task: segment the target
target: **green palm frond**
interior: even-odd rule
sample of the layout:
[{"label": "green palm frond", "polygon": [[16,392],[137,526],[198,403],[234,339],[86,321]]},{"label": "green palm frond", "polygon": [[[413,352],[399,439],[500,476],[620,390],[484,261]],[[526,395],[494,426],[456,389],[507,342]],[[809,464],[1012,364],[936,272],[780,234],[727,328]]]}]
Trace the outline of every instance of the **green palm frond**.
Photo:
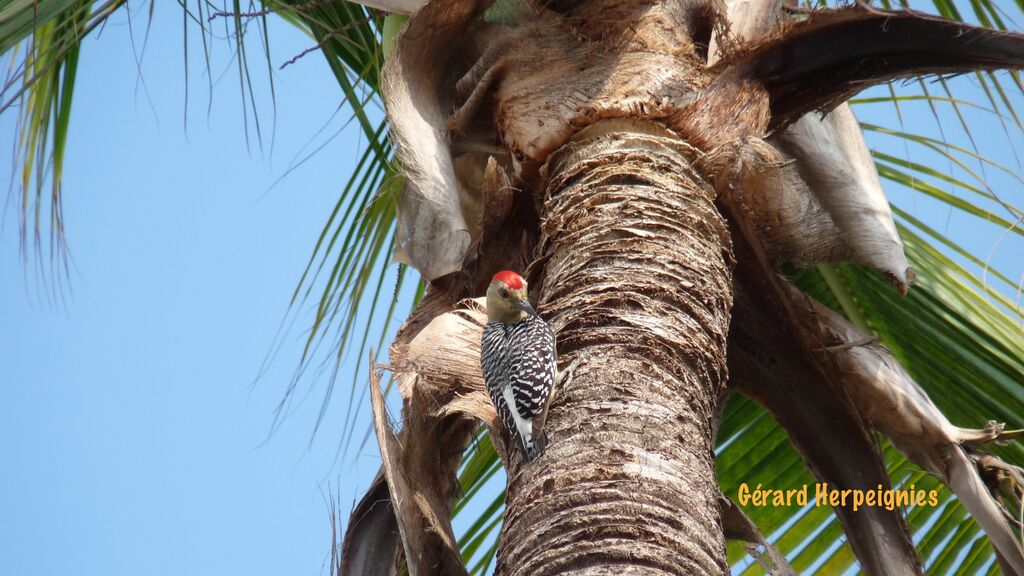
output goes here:
[{"label": "green palm frond", "polygon": [[[132,4],[125,0],[10,0],[0,10],[0,54],[8,68],[0,89],[0,114],[15,114],[17,130],[14,144],[16,169],[11,182],[21,212],[20,227],[23,242],[32,233],[39,252],[43,231],[49,230],[51,260],[66,266],[65,226],[62,212],[63,174],[79,55],[85,40],[112,16],[120,12],[126,15],[130,27],[133,19]],[[242,97],[246,141],[248,145],[250,117],[262,148],[263,130],[256,109],[256,98],[246,55],[245,33],[247,24],[240,21],[241,2],[234,0],[230,13],[206,0],[196,0],[194,8],[184,0],[179,0],[184,16],[186,88],[188,83],[188,32],[190,26],[198,26],[208,73],[210,67],[209,22],[218,15],[232,15],[235,30],[225,30],[235,45]],[[257,19],[264,55],[269,66],[269,41],[263,19]],[[140,1],[147,28],[152,24],[155,0]],[[270,99],[274,99],[273,75],[269,75]],[[48,206],[49,220],[43,220]]]},{"label": "green palm frond", "polygon": [[[268,0],[263,4],[310,35],[325,58],[340,87],[345,104],[365,138],[357,167],[343,188],[333,212],[328,217],[290,304],[296,313],[307,303],[316,307],[296,379],[310,363],[326,355],[333,368],[325,390],[313,435],[319,429],[334,391],[344,355],[364,356],[371,343],[383,350],[389,320],[408,311],[398,307],[411,305],[398,297],[404,286],[418,282],[412,271],[402,267],[395,283],[389,281],[387,273],[394,245],[396,201],[402,182],[391,163],[392,149],[385,136],[387,126],[378,94],[383,57],[382,37],[385,17],[351,3]],[[343,375],[343,380],[350,383],[341,446],[347,450],[354,433],[355,411],[364,399],[355,395],[364,379],[362,363],[358,363],[354,373]],[[373,328],[382,317],[384,329]],[[290,391],[281,402],[282,409],[289,399]],[[327,350],[320,350],[328,337]]]},{"label": "green palm frond", "polygon": [[66,246],[63,241],[62,186],[61,179],[81,43],[84,37],[124,4],[125,0],[110,0],[98,4],[89,0],[56,0],[44,1],[23,0],[10,3],[0,11],[0,52],[8,61],[9,71],[0,90],[0,114],[11,108],[17,115],[16,154],[17,174],[12,174],[12,183],[17,189],[18,204],[21,209],[20,227],[23,244],[30,230],[34,231],[37,250],[41,250],[40,241],[45,208],[49,207],[48,223],[51,236],[51,253],[64,263]]}]

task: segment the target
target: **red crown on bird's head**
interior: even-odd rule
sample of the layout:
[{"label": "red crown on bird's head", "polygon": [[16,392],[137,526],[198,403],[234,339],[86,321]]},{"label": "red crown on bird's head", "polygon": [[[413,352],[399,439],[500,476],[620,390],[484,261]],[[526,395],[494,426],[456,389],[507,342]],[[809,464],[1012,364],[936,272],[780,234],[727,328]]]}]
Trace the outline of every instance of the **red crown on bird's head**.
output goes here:
[{"label": "red crown on bird's head", "polygon": [[500,281],[513,290],[519,290],[523,288],[525,284],[525,282],[519,274],[513,271],[508,270],[504,270],[495,274],[492,278],[492,282]]}]

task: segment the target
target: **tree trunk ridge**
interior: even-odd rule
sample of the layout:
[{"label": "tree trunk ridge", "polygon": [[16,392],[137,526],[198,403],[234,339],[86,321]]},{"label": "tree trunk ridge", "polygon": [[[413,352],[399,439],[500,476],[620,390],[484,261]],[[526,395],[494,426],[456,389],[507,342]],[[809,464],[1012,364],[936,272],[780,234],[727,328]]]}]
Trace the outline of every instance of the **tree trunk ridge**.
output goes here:
[{"label": "tree trunk ridge", "polygon": [[568,144],[549,158],[547,195],[542,210],[540,256],[547,257],[538,306],[557,334],[562,366],[579,356],[583,359],[572,383],[556,391],[547,425],[550,442],[545,454],[525,468],[517,457],[510,464],[506,515],[498,553],[497,574],[541,576],[551,574],[721,574],[727,572],[724,538],[720,524],[713,456],[713,430],[726,381],[725,353],[731,303],[731,246],[725,223],[713,204],[715,193],[691,167],[692,149],[670,135],[653,133],[640,124],[631,132],[600,135]]}]

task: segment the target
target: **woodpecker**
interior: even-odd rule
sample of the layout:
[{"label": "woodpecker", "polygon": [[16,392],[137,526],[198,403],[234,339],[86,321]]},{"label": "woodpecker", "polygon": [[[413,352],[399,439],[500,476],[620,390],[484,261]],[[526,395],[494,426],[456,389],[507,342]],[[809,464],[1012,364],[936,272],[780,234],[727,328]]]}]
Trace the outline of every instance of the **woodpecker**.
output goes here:
[{"label": "woodpecker", "polygon": [[548,325],[537,314],[527,298],[527,284],[519,274],[506,270],[494,275],[487,291],[487,306],[488,322],[483,331],[481,350],[481,365],[485,383],[498,414],[523,455],[524,461],[528,463],[542,453],[548,441],[543,428],[553,387],[557,384],[557,358],[554,334]]}]

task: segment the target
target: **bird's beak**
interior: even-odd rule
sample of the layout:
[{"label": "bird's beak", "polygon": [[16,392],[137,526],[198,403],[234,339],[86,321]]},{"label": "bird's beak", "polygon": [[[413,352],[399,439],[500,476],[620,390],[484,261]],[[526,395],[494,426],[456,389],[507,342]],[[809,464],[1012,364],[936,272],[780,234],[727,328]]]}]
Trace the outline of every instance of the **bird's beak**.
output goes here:
[{"label": "bird's beak", "polygon": [[523,311],[532,316],[536,316],[537,314],[533,307],[527,299],[517,301],[514,303],[515,307]]}]

